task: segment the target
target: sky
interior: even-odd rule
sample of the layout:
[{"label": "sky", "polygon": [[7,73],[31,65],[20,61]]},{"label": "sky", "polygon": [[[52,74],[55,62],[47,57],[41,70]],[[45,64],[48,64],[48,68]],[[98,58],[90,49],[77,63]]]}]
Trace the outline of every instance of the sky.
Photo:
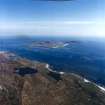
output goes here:
[{"label": "sky", "polygon": [[0,35],[38,35],[64,36],[80,36],[85,37],[89,36],[96,37],[105,37],[105,0],[80,0],[64,1],[60,1],[34,0],[0,0]]}]

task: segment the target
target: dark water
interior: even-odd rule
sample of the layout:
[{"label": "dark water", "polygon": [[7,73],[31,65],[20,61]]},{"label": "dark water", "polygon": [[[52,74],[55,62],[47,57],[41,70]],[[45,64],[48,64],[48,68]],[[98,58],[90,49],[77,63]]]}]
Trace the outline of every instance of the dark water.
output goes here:
[{"label": "dark water", "polygon": [[25,67],[21,68],[16,68],[15,73],[20,74],[18,75],[24,76],[28,74],[29,75],[30,74],[31,75],[37,73],[37,70],[27,67],[23,68]]},{"label": "dark water", "polygon": [[50,71],[48,74],[50,76],[54,79],[58,81],[61,80],[62,80],[61,75],[59,73]]},{"label": "dark water", "polygon": [[27,47],[32,41],[33,40],[54,40],[64,40],[69,41],[73,39],[69,38],[65,39],[61,38],[33,38],[27,39],[29,38],[23,39],[25,38],[19,39],[20,38],[16,39],[1,39],[0,42],[0,50],[4,50],[12,52],[23,57],[25,57],[32,60],[37,60],[43,62],[49,63],[53,69],[60,71],[71,72],[77,73],[95,82],[105,86],[105,44],[104,40],[80,39],[74,39],[80,41],[80,43],[73,43],[68,46],[64,48],[53,49],[35,48],[31,49]]}]

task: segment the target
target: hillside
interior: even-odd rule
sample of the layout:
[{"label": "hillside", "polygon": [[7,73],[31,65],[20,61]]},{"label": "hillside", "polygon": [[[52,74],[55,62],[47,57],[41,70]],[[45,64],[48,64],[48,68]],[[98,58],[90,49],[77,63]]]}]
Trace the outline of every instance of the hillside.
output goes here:
[{"label": "hillside", "polygon": [[38,62],[36,61],[31,61],[24,58],[19,57],[13,54],[5,52],[1,52],[0,55],[0,105],[105,105],[105,92],[92,82],[84,81],[84,78],[74,74],[69,74],[61,72],[58,72],[51,70],[47,64]]}]

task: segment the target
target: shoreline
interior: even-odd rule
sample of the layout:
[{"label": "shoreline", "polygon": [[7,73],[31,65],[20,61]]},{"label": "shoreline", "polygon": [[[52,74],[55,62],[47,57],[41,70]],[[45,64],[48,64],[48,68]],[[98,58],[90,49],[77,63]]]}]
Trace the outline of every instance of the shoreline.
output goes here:
[{"label": "shoreline", "polygon": [[7,53],[6,51],[0,51],[0,54]]},{"label": "shoreline", "polygon": [[62,47],[57,46],[51,47],[55,49],[58,48],[63,48],[69,45],[69,43],[66,43],[62,45]]},{"label": "shoreline", "polygon": [[[87,79],[82,77],[82,76],[72,73],[70,74],[72,74],[83,79],[84,82],[88,84],[89,83],[91,83],[97,87],[103,92],[105,93],[105,87],[103,86],[98,85],[100,84],[96,84],[96,83],[91,81]],[[49,64],[46,64],[45,68],[52,72],[59,73],[61,75],[63,75],[67,73],[65,72],[61,72],[63,71],[58,72],[51,69]]]},{"label": "shoreline", "polygon": [[88,80],[89,79],[84,78],[84,82],[87,83],[92,83],[96,86],[101,90],[104,92],[105,92],[105,87],[99,85],[95,83]]},{"label": "shoreline", "polygon": [[[101,86],[101,85],[94,82],[92,82],[92,81],[82,77],[82,76],[79,75],[74,73],[69,73],[71,74],[77,76],[75,77],[80,77],[84,82],[88,84],[89,83],[91,83],[97,87],[103,92],[105,92],[105,86]],[[51,69],[49,64],[46,64],[45,67],[46,69],[52,72],[59,73],[57,74],[63,75],[67,73],[62,71],[59,72],[52,69]],[[7,53],[9,52],[6,51],[0,51],[0,54]]]},{"label": "shoreline", "polygon": [[63,71],[59,72],[55,71],[51,69],[49,64],[47,64],[46,63],[45,68],[52,72],[58,73],[62,75],[66,73],[65,72],[61,72]]}]

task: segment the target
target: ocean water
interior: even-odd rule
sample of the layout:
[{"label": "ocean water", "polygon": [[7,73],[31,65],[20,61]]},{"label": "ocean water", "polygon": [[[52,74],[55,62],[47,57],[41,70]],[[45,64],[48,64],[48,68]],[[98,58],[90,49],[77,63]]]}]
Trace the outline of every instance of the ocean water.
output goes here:
[{"label": "ocean water", "polygon": [[[52,69],[59,71],[70,72],[76,73],[84,77],[101,85],[104,85],[105,87],[105,44],[104,40],[87,39],[79,38],[74,39],[70,38],[47,38],[39,38],[41,37],[35,38],[35,37],[33,38],[12,38],[14,39],[8,38],[0,39],[0,50],[3,51],[9,51],[14,53],[20,56],[24,57],[28,59],[41,61],[42,62],[49,63]],[[55,41],[63,40],[68,41],[75,40],[80,42],[78,43],[73,43],[63,48],[52,49],[52,48],[47,49],[45,48],[29,48],[28,46],[33,40],[37,40],[41,41],[46,40],[57,40]]]}]

